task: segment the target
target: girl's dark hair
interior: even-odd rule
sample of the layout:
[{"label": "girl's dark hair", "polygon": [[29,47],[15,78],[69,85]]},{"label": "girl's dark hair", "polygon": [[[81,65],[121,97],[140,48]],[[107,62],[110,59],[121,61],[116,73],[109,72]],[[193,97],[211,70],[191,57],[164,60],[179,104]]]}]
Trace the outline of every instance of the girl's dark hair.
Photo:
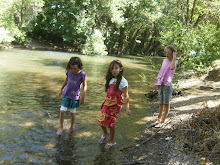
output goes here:
[{"label": "girl's dark hair", "polygon": [[112,78],[113,78],[115,77],[111,74],[113,73],[111,72],[115,64],[119,65],[120,69],[122,69],[119,73],[117,77],[117,81],[115,85],[114,89],[116,92],[119,88],[120,83],[122,78],[123,72],[123,68],[122,68],[123,66],[121,62],[122,61],[116,60],[115,60],[111,62],[108,69],[106,76],[105,91],[106,92],[108,91],[109,87],[109,83]]},{"label": "girl's dark hair", "polygon": [[172,53],[175,52],[177,52],[177,50],[175,46],[173,45],[168,45],[168,47],[167,45],[165,49],[168,49],[172,51]]},{"label": "girl's dark hair", "polygon": [[80,70],[82,70],[83,69],[83,65],[81,59],[78,57],[71,57],[68,63],[67,62],[66,70],[69,70],[70,69],[70,65],[77,65]]}]

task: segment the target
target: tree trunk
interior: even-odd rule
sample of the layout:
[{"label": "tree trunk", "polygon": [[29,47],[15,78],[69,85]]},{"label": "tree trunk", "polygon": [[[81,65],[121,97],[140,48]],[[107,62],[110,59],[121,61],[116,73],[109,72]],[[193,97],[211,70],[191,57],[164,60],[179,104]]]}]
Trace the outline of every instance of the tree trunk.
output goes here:
[{"label": "tree trunk", "polygon": [[125,33],[125,29],[121,27],[120,30],[119,42],[118,47],[117,53],[118,55],[122,54],[123,50],[124,43]]},{"label": "tree trunk", "polygon": [[156,51],[156,48],[157,50],[160,45],[160,42],[156,41],[156,39],[155,38],[159,36],[159,32],[156,27],[156,26],[155,22],[154,25],[152,37],[149,43],[144,52],[145,55],[149,55],[147,54],[152,53]]},{"label": "tree trunk", "polygon": [[145,45],[146,42],[146,38],[148,37],[148,34],[149,30],[145,29],[142,36],[141,37],[141,49],[140,53],[143,54],[144,54],[145,47],[146,43]]},{"label": "tree trunk", "polygon": [[206,14],[200,14],[197,19],[193,27],[196,28],[197,27],[199,23],[205,15]]},{"label": "tree trunk", "polygon": [[134,33],[131,38],[131,42],[129,43],[131,43],[131,47],[130,52],[132,54],[136,45],[136,41],[137,35],[140,30],[143,26],[142,24],[141,27],[137,29]]},{"label": "tree trunk", "polygon": [[145,56],[146,55],[150,52],[150,48],[153,42],[154,38],[152,37],[149,43],[144,52]]},{"label": "tree trunk", "polygon": [[20,29],[22,29],[23,21],[23,12],[24,4],[24,0],[22,0],[21,4],[20,13],[20,26],[19,24]]},{"label": "tree trunk", "polygon": [[196,4],[196,0],[194,0],[193,7],[191,13],[191,15],[190,22],[188,23],[192,24],[192,20],[194,15],[194,12]]},{"label": "tree trunk", "polygon": [[187,0],[187,4],[186,5],[187,9],[186,22],[186,27],[188,25],[189,13],[189,0]]}]

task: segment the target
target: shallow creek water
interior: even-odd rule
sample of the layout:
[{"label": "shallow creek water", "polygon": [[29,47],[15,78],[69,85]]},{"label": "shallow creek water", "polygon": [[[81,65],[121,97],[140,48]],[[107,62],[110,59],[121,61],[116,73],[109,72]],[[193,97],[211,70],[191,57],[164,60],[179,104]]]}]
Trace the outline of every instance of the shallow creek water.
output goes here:
[{"label": "shallow creek water", "polygon": [[[46,51],[19,50],[14,49],[10,50],[4,50],[0,51],[0,123],[0,164],[120,164],[127,161],[124,159],[122,149],[132,144],[135,138],[141,134],[145,127],[145,123],[150,112],[150,102],[146,100],[144,94],[152,89],[138,76],[138,73],[143,73],[147,76],[154,72],[150,67],[143,62],[130,58],[90,56],[85,56],[73,53]],[[104,144],[99,144],[98,141],[102,133],[100,126],[97,123],[97,118],[100,111],[100,107],[105,97],[106,93],[104,92],[105,76],[109,63],[116,59],[121,60],[124,67],[124,77],[128,80],[129,84],[130,105],[131,115],[126,115],[125,106],[121,110],[116,128],[116,133],[115,140],[118,144],[110,149],[106,149]],[[70,122],[70,115],[68,111],[65,116],[64,126],[65,132],[61,137],[57,136],[56,132],[59,127],[59,111],[61,100],[58,96],[59,91],[65,78],[65,66],[71,56],[79,56],[82,60],[84,64],[83,70],[87,75],[88,88],[85,103],[78,108],[76,114],[75,130],[73,134],[68,133]]]}]

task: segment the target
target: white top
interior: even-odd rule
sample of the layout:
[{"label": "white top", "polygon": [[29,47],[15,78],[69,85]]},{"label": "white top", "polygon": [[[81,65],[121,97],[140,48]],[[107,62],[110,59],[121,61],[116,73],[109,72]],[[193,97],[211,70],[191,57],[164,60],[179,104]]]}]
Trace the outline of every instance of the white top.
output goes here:
[{"label": "white top", "polygon": [[[120,90],[123,91],[122,89],[126,87],[128,87],[128,81],[123,77],[122,77],[119,87]],[[110,85],[117,81],[117,79],[113,78],[112,78],[109,83],[109,85]]]}]

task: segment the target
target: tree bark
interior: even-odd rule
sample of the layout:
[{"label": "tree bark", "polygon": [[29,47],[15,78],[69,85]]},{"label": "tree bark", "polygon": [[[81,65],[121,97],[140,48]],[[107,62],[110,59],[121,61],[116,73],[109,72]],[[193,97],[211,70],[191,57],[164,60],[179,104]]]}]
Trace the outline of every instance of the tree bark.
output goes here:
[{"label": "tree bark", "polygon": [[117,53],[118,55],[122,54],[123,50],[124,43],[125,33],[125,29],[121,27],[120,30],[119,42],[118,47]]},{"label": "tree bark", "polygon": [[23,12],[24,4],[24,0],[21,1],[20,15],[20,21],[19,28],[22,29],[23,21]]},{"label": "tree bark", "polygon": [[193,27],[196,28],[197,27],[199,23],[205,15],[206,14],[200,14],[197,19]]},{"label": "tree bark", "polygon": [[140,27],[140,28],[137,29],[134,33],[131,38],[131,42],[129,43],[131,43],[131,47],[130,52],[132,54],[136,45],[136,40],[138,32],[140,31],[143,26],[142,24]]},{"label": "tree bark", "polygon": [[146,43],[145,45],[146,41],[146,37],[147,38],[149,34],[148,35],[149,31],[148,29],[145,29],[141,37],[141,49],[140,53],[143,54],[144,54],[145,47]]},{"label": "tree bark", "polygon": [[192,24],[192,20],[194,15],[194,12],[196,4],[196,0],[194,0],[193,4],[193,8],[192,8],[190,22],[188,23]]},{"label": "tree bark", "polygon": [[187,0],[187,4],[186,5],[187,9],[186,22],[186,27],[188,25],[189,15],[189,0]]},{"label": "tree bark", "polygon": [[155,23],[154,22],[153,33],[151,39],[149,43],[144,52],[145,55],[148,55],[150,53],[154,53],[154,55],[156,51],[160,45],[160,42],[156,41],[156,39],[155,38],[159,36],[159,31],[158,31]]}]

